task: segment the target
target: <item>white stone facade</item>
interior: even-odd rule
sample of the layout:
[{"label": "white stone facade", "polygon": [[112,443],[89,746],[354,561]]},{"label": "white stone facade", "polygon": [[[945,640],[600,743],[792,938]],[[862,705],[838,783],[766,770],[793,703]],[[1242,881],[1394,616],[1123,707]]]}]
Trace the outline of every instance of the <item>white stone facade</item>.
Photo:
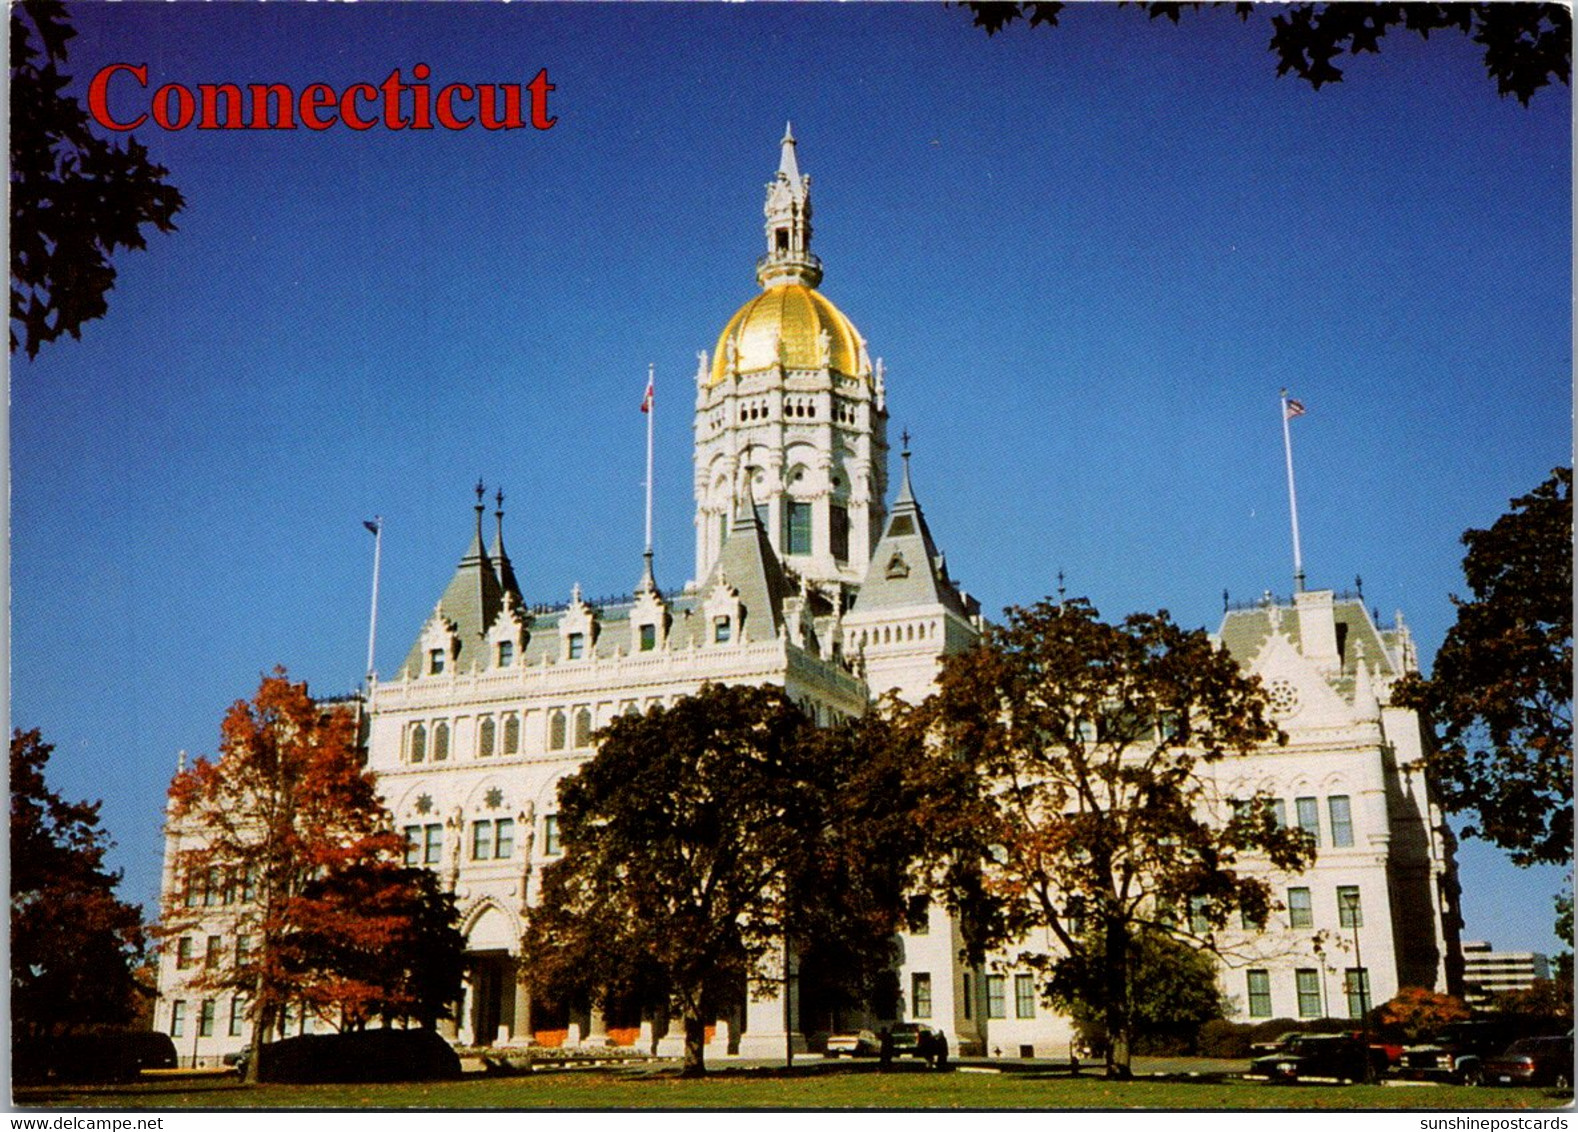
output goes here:
[{"label": "white stone facade", "polygon": [[[766,204],[768,251],[757,268],[762,294],[743,305],[698,367],[695,418],[696,578],[676,595],[659,592],[650,559],[631,597],[533,608],[519,590],[503,541],[501,498],[492,550],[484,550],[481,485],[470,546],[399,671],[370,683],[365,704],[368,758],[412,861],[435,869],[458,898],[468,950],[467,992],[454,1037],[464,1044],[524,1043],[531,1040],[659,1045],[665,1020],[536,1011],[517,981],[514,959],[546,864],[556,856],[556,785],[592,755],[590,735],[616,716],[670,703],[710,682],[780,685],[822,723],[857,715],[890,689],[915,703],[930,691],[943,656],[969,648],[980,632],[979,606],[950,577],[910,485],[907,452],[900,488],[889,507],[885,373],[851,323],[816,291],[823,269],[811,250],[809,179],[799,174],[793,138],[787,135]],[[1288,744],[1214,768],[1222,803],[1262,790],[1283,801],[1288,819],[1318,831],[1321,857],[1304,875],[1276,879],[1287,908],[1276,928],[1220,939],[1223,981],[1242,1019],[1348,1014],[1347,969],[1364,967],[1372,1006],[1407,984],[1457,990],[1461,977],[1452,840],[1423,780],[1421,727],[1412,713],[1387,704],[1392,683],[1415,665],[1407,628],[1380,629],[1360,601],[1319,591],[1227,613],[1220,638],[1266,685]],[[958,925],[933,905],[926,930],[902,937],[900,1015],[944,1030],[955,1052],[1067,1057],[1072,1029],[1040,1001],[1033,977],[1000,955],[978,969],[962,964]],[[843,1013],[811,1017],[777,999],[751,1003],[717,1025],[708,1053],[778,1055],[816,1029],[876,1021]],[[194,1037],[203,1006],[184,984],[192,968],[170,950],[161,960],[158,1026],[176,1035],[183,1055],[219,1056],[245,1044],[225,1001],[214,1004],[211,1035]],[[1356,892],[1359,921],[1338,906]],[[170,830],[167,860],[174,861],[180,831]],[[224,940],[224,907],[217,906],[214,932]]]}]

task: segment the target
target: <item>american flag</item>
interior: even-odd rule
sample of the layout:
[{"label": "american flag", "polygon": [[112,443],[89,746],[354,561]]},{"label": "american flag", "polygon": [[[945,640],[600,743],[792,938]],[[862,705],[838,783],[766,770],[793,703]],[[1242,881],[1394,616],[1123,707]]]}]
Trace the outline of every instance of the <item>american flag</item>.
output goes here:
[{"label": "american flag", "polygon": [[1301,401],[1294,399],[1288,399],[1286,402],[1286,418],[1291,419],[1305,414],[1306,410]]},{"label": "american flag", "polygon": [[654,398],[654,388],[653,379],[650,375],[640,408],[642,413],[650,413],[652,409]]}]

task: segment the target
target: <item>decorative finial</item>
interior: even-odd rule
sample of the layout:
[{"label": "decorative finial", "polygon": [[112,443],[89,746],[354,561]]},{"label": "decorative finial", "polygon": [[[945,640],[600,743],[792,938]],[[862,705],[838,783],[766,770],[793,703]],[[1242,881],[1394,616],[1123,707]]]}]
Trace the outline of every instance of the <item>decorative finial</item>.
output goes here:
[{"label": "decorative finial", "polygon": [[1064,603],[1066,595],[1065,576],[1064,571],[1060,569],[1057,575],[1058,588],[1057,589],[1060,605]]},{"label": "decorative finial", "polygon": [[911,436],[906,427],[901,433],[901,441],[903,446],[901,454],[905,459],[909,458],[910,453],[909,449]]},{"label": "decorative finial", "polygon": [[1224,613],[1228,612],[1230,605],[1229,592],[1226,588],[1222,591],[1223,609]]},{"label": "decorative finial", "polygon": [[483,500],[485,493],[485,486],[480,476],[474,489],[476,494],[477,502],[476,506],[480,510],[484,508]]},{"label": "decorative finial", "polygon": [[1361,575],[1355,575],[1355,588],[1358,598],[1362,603],[1363,597],[1363,581]]},{"label": "decorative finial", "polygon": [[504,499],[505,497],[501,486],[496,493],[495,498],[498,516],[502,519]]}]

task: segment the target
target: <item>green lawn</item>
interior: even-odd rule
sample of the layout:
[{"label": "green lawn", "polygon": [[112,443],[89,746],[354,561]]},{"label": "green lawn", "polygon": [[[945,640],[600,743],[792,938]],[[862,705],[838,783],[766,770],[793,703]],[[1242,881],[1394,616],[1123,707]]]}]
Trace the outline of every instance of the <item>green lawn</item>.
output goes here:
[{"label": "green lawn", "polygon": [[471,1077],[454,1083],[245,1087],[232,1081],[171,1081],[120,1087],[19,1089],[12,1099],[21,1107],[190,1108],[194,1109],[263,1108],[686,1109],[901,1108],[1194,1109],[1556,1109],[1572,1099],[1546,1089],[1474,1089],[1458,1087],[1276,1086],[1230,1080],[1139,1080],[1119,1085],[1095,1077],[1017,1073],[820,1071],[792,1075],[771,1071],[721,1070],[702,1080],[682,1080],[667,1069],[647,1072],[578,1071],[515,1077]]}]

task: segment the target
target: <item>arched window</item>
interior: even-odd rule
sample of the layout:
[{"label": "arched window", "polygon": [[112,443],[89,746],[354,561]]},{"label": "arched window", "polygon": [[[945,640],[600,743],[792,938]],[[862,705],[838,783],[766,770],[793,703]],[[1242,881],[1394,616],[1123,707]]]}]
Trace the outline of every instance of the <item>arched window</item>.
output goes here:
[{"label": "arched window", "polygon": [[583,708],[577,711],[575,718],[575,746],[579,748],[589,746],[591,741],[592,723],[590,709]]},{"label": "arched window", "polygon": [[495,736],[496,728],[494,720],[490,717],[482,720],[479,731],[478,753],[480,757],[489,757],[493,755],[495,747]]},{"label": "arched window", "polygon": [[426,729],[422,723],[417,723],[412,727],[410,735],[410,748],[409,761],[413,763],[420,763],[424,761],[426,756]]},{"label": "arched window", "polygon": [[550,723],[549,748],[555,750],[563,750],[567,744],[567,722],[563,711],[556,711],[551,715]]},{"label": "arched window", "polygon": [[511,714],[506,716],[504,721],[503,754],[507,756],[517,754],[519,750],[520,740],[520,723],[517,715]]},{"label": "arched window", "polygon": [[433,761],[443,761],[447,759],[449,751],[449,725],[444,722],[440,722],[435,725],[433,736]]}]

